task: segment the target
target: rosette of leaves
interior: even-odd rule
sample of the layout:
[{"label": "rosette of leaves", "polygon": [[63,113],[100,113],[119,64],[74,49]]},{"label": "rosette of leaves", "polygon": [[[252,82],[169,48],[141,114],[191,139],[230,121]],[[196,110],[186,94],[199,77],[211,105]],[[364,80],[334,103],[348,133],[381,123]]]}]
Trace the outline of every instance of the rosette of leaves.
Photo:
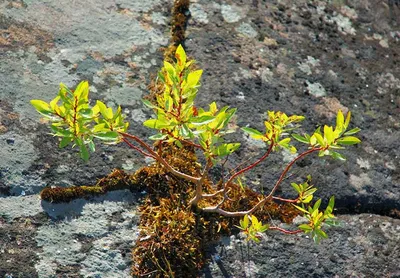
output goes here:
[{"label": "rosette of leaves", "polygon": [[87,81],[82,81],[73,92],[67,86],[61,83],[58,95],[48,103],[41,100],[31,100],[31,103],[40,114],[51,123],[50,127],[54,136],[62,137],[58,147],[62,148],[72,144],[79,147],[80,155],[83,160],[87,161],[89,158],[89,150],[94,152],[95,148],[94,137],[108,144],[117,144],[121,139],[119,132],[124,132],[127,130],[129,123],[125,122],[120,107],[115,111],[108,107],[102,101],[97,101],[94,106],[90,106],[89,101],[89,85]]},{"label": "rosette of leaves", "polygon": [[257,219],[258,218],[253,215],[245,215],[240,221],[240,226],[235,226],[238,227],[247,236],[247,240],[251,240],[256,242],[260,242],[261,233],[262,233],[268,230],[269,226],[268,224],[262,224],[262,222]]},{"label": "rosette of leaves", "polygon": [[348,112],[345,118],[341,110],[339,110],[336,119],[336,127],[324,125],[322,132],[320,127],[317,128],[312,135],[306,134],[301,135],[297,134],[292,134],[293,138],[300,142],[308,145],[310,149],[315,148],[319,148],[319,156],[330,156],[336,159],[345,160],[344,156],[335,150],[340,150],[346,148],[343,146],[357,144],[361,142],[361,140],[353,135],[359,132],[361,130],[358,128],[354,128],[348,131],[347,130],[350,122],[351,116],[351,111]]},{"label": "rosette of leaves", "polygon": [[273,150],[278,150],[279,148],[283,148],[288,150],[292,153],[296,153],[297,149],[292,145],[290,144],[291,138],[287,137],[290,131],[296,128],[294,124],[304,120],[304,116],[300,116],[296,115],[289,116],[281,111],[267,111],[268,119],[264,121],[265,129],[264,133],[252,128],[247,127],[243,127],[242,130],[248,134],[252,138],[257,140],[261,140],[265,142],[269,145],[273,144]]}]

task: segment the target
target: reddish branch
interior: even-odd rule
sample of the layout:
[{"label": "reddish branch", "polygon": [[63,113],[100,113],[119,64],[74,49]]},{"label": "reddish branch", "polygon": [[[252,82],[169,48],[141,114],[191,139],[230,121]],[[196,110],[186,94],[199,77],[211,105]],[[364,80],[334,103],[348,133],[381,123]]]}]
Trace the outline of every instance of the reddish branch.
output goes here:
[{"label": "reddish branch", "polygon": [[303,233],[303,230],[298,229],[300,230],[290,231],[279,227],[271,226],[270,225],[269,230],[277,230],[286,234],[294,234]]},{"label": "reddish branch", "polygon": [[202,177],[194,177],[181,172],[175,169],[166,161],[152,149],[152,147],[147,144],[143,141],[137,137],[128,133],[120,132],[120,133],[123,137],[131,139],[135,141],[141,146],[151,155],[162,165],[170,172],[174,175],[178,177],[182,178],[190,182],[197,184],[201,179],[202,181]]},{"label": "reddish branch", "polygon": [[227,217],[242,217],[246,215],[251,214],[256,210],[267,202],[273,199],[274,197],[273,195],[281,183],[287,173],[294,164],[296,162],[300,159],[301,159],[307,155],[317,151],[323,150],[322,146],[317,148],[315,147],[305,152],[304,152],[291,161],[286,167],[272,189],[268,196],[267,196],[261,200],[253,207],[249,210],[245,211],[241,211],[233,212],[226,211],[218,207],[219,206],[208,207],[201,209],[205,212],[208,212],[217,213]]},{"label": "reddish branch", "polygon": [[258,160],[252,164],[245,168],[244,168],[241,170],[232,175],[230,179],[226,182],[225,187],[229,185],[233,180],[233,179],[249,170],[250,170],[256,166],[264,160],[269,156],[274,146],[274,141],[272,140],[270,144],[269,148],[265,154]]}]

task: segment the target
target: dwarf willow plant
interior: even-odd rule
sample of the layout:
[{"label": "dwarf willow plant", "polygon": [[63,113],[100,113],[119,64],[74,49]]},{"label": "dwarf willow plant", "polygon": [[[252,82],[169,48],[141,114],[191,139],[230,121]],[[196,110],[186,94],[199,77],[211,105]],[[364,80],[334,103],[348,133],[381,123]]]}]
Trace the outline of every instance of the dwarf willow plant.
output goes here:
[{"label": "dwarf willow plant", "polygon": [[[209,169],[216,165],[221,159],[237,150],[241,144],[225,142],[224,135],[235,131],[229,128],[229,123],[237,110],[226,106],[219,109],[215,102],[211,103],[207,109],[197,108],[194,102],[198,92],[202,71],[194,69],[194,60],[188,61],[183,47],[179,46],[175,52],[176,63],[165,62],[157,77],[160,90],[153,101],[143,100],[144,105],[152,109],[155,115],[142,124],[157,131],[150,139],[162,143],[170,143],[180,147],[189,145],[200,150],[204,155],[206,162],[199,176],[194,176],[181,172],[173,167],[146,142],[134,135],[127,133],[128,124],[121,112],[121,106],[114,111],[99,100],[92,107],[89,102],[89,84],[85,81],[81,82],[73,92],[61,83],[58,95],[48,103],[41,100],[32,100],[31,103],[39,113],[49,120],[53,135],[61,137],[60,148],[70,145],[79,147],[81,158],[87,161],[90,153],[95,151],[94,138],[108,144],[115,144],[123,142],[143,155],[154,159],[172,174],[194,184],[194,196],[189,203],[205,212],[214,213],[229,217],[241,217],[239,228],[245,232],[249,239],[258,241],[259,233],[269,230],[277,230],[290,234],[301,233],[311,233],[315,242],[327,237],[326,233],[322,230],[323,226],[335,224],[333,212],[334,206],[334,196],[330,198],[327,208],[323,211],[320,210],[321,199],[311,204],[316,189],[310,183],[311,177],[301,184],[291,183],[298,196],[294,199],[285,199],[275,195],[276,191],[295,162],[315,152],[320,156],[328,156],[342,160],[346,159],[338,151],[349,145],[357,144],[361,141],[353,135],[361,129],[355,128],[347,131],[351,117],[350,111],[345,117],[340,110],[337,115],[335,127],[325,125],[310,134],[296,134],[292,132],[305,117],[295,115],[289,116],[279,111],[268,111],[268,117],[264,124],[266,130],[262,131],[247,127],[242,128],[252,139],[264,141],[266,148],[265,153],[256,161],[232,174],[227,181],[222,183],[222,189],[210,194],[203,193],[203,188]],[[240,177],[263,161],[272,153],[281,149],[286,149],[297,156],[286,166],[268,194],[263,196],[256,205],[246,211],[226,211],[221,207],[229,198],[229,185],[236,180],[241,184]],[[304,215],[309,223],[299,225],[297,230],[291,231],[261,223],[253,214],[267,202],[277,200],[290,203]],[[201,206],[200,201],[205,199],[216,199],[217,206]],[[292,143],[292,138],[304,145],[306,150],[299,153]]]}]

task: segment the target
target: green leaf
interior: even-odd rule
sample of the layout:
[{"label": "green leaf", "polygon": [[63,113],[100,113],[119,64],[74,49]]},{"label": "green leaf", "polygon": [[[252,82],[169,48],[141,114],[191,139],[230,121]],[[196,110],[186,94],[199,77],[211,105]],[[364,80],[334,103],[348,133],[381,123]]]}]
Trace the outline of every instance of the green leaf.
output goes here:
[{"label": "green leaf", "polygon": [[169,127],[169,125],[166,121],[164,118],[164,120],[158,119],[149,119],[144,122],[143,125],[150,128],[159,129],[167,127]]},{"label": "green leaf", "polygon": [[89,119],[93,117],[93,114],[92,109],[88,108],[83,109],[79,110],[79,114],[83,115],[81,116],[87,119]]},{"label": "green leaf", "polygon": [[195,117],[190,119],[190,123],[197,126],[200,125],[204,125],[214,121],[215,119],[215,117],[214,116],[204,115],[205,116]]},{"label": "green leaf", "polygon": [[172,97],[168,96],[167,96],[165,100],[165,106],[164,104],[165,109],[167,112],[171,112],[173,108],[173,101]]},{"label": "green leaf", "polygon": [[315,203],[313,207],[313,211],[314,211],[318,210],[321,204],[321,199],[320,199],[316,202]]},{"label": "green leaf", "polygon": [[51,108],[50,108],[49,104],[41,100],[31,100],[30,102],[39,113],[42,113],[51,112]]},{"label": "green leaf", "polygon": [[357,133],[362,129],[358,128],[355,128],[353,129],[352,129],[344,133],[343,135],[347,136],[356,134]]},{"label": "green leaf", "polygon": [[306,197],[314,194],[317,190],[317,188],[312,188],[312,186],[310,186],[306,188],[306,191],[305,191],[303,196]]},{"label": "green leaf", "polygon": [[58,97],[57,95],[50,103],[50,108],[54,111],[57,104],[60,99],[59,95]]},{"label": "green leaf", "polygon": [[309,140],[308,140],[304,137],[301,136],[297,134],[292,134],[292,137],[296,140],[303,143],[308,144],[309,144]]},{"label": "green leaf", "polygon": [[351,112],[349,111],[346,116],[346,119],[344,125],[344,129],[346,130],[350,122],[351,116]]},{"label": "green leaf", "polygon": [[[330,126],[325,125],[324,128],[324,138],[325,136],[327,143],[326,141],[327,145],[330,145],[334,140],[335,139],[334,136],[332,127]],[[318,136],[317,139],[318,141]]]},{"label": "green leaf", "polygon": [[314,146],[317,142],[316,133],[314,133],[310,138],[310,140],[309,141],[312,146]]},{"label": "green leaf", "polygon": [[246,127],[242,127],[244,128],[240,128],[245,132],[247,133],[254,139],[258,139],[256,140],[263,138],[264,138],[264,134],[257,130],[252,128]]},{"label": "green leaf", "polygon": [[262,232],[260,233],[267,231],[269,229],[269,225],[267,224],[263,225],[262,225],[259,230],[259,232]]},{"label": "green leaf", "polygon": [[335,202],[335,197],[333,196],[332,195],[329,201],[328,206],[329,207],[333,210],[333,209]]},{"label": "green leaf", "polygon": [[327,234],[322,230],[320,229],[315,229],[314,232],[321,238],[328,238]]},{"label": "green leaf", "polygon": [[98,100],[96,104],[99,108],[100,112],[105,119],[109,120],[113,118],[112,108],[107,108],[107,107],[104,103]]},{"label": "green leaf", "polygon": [[339,110],[336,118],[336,130],[338,130],[342,131],[344,126],[344,116],[341,110]]},{"label": "green leaf", "polygon": [[307,214],[309,214],[309,212],[303,208],[299,206],[293,204],[293,206],[297,208],[299,210]]},{"label": "green leaf", "polygon": [[245,229],[247,229],[249,225],[249,219],[248,215],[245,215],[243,219],[244,220],[240,222],[242,223],[240,223],[242,228]]},{"label": "green leaf", "polygon": [[89,159],[89,154],[88,150],[85,145],[85,143],[84,145],[83,143],[79,145],[80,149],[80,155],[81,157],[84,161],[88,161]]},{"label": "green leaf", "polygon": [[89,150],[92,152],[95,152],[95,145],[93,141],[91,139],[88,143]]},{"label": "green leaf", "polygon": [[351,136],[346,136],[348,137],[339,138],[337,141],[338,144],[345,145],[352,145],[357,144],[361,142],[362,141],[357,138],[358,137]]},{"label": "green leaf", "polygon": [[101,140],[109,142],[116,141],[119,139],[119,136],[118,132],[113,131],[109,131],[107,132],[100,132],[93,135],[95,137]]},{"label": "green leaf", "polygon": [[330,219],[326,219],[324,222],[325,225],[332,226],[340,226],[341,223],[335,218],[328,218]]},{"label": "green leaf", "polygon": [[288,145],[291,139],[289,138],[286,138],[282,139],[282,140],[278,142],[278,146],[279,145],[283,147],[288,147]]},{"label": "green leaf", "polygon": [[[318,133],[314,133],[313,137],[317,138],[316,139],[316,140],[320,146],[324,147],[326,145],[324,140],[322,136]],[[312,137],[311,138],[312,140]]]},{"label": "green leaf", "polygon": [[312,227],[307,224],[302,224],[298,226],[299,228],[300,229],[307,233],[312,231]]},{"label": "green leaf", "polygon": [[309,196],[304,196],[302,200],[301,199],[302,203],[303,203],[307,204],[311,202],[313,198],[313,195],[307,195]]},{"label": "green leaf", "polygon": [[332,158],[339,160],[345,161],[346,159],[343,155],[337,152],[331,151],[330,150],[330,154]]},{"label": "green leaf", "polygon": [[217,147],[213,152],[215,155],[220,156],[225,156],[230,154],[236,150],[240,147],[240,143],[229,143],[227,144],[222,144]]},{"label": "green leaf", "polygon": [[180,67],[182,67],[186,65],[186,54],[184,48],[183,49],[182,45],[179,45],[176,50],[175,56]]},{"label": "green leaf", "polygon": [[56,126],[53,124],[52,123],[51,128],[54,133],[54,135],[64,137],[72,137],[74,136],[73,132],[72,132],[69,130],[65,128],[60,128]]},{"label": "green leaf", "polygon": [[88,101],[89,87],[89,83],[87,81],[83,81],[79,83],[74,92],[74,96],[75,96],[79,99],[81,99],[85,101]]},{"label": "green leaf", "polygon": [[169,77],[170,77],[171,80],[174,80],[176,77],[176,73],[175,69],[172,64],[166,61],[164,61],[164,67],[167,72]]},{"label": "green leaf", "polygon": [[302,194],[302,191],[299,186],[299,185],[295,183],[291,183],[291,185],[296,191],[296,192],[300,194],[301,192]]},{"label": "green leaf", "polygon": [[167,138],[167,136],[168,135],[159,133],[154,135],[153,135],[148,138],[151,140],[163,140]]},{"label": "green leaf", "polygon": [[70,144],[73,140],[73,137],[63,137],[59,144],[59,148],[63,148]]},{"label": "green leaf", "polygon": [[237,178],[237,181],[242,191],[244,191],[245,187],[245,184],[243,183],[241,178],[240,177],[239,175]]},{"label": "green leaf", "polygon": [[193,72],[191,72],[189,73],[186,81],[186,88],[192,88],[197,86],[201,77],[203,71],[201,70],[197,70]]},{"label": "green leaf", "polygon": [[153,109],[158,109],[158,107],[150,102],[149,100],[145,99],[141,99],[142,103],[146,106]]}]

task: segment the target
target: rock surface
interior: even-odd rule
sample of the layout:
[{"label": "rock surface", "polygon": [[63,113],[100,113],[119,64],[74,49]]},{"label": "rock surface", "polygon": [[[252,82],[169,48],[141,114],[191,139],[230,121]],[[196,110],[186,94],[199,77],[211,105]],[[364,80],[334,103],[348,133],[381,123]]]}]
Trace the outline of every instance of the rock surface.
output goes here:
[{"label": "rock surface", "polygon": [[[202,107],[215,99],[219,104],[238,108],[236,124],[261,129],[266,110],[281,110],[289,114],[305,114],[304,130],[309,132],[319,125],[333,122],[337,109],[353,111],[353,125],[361,128],[362,144],[345,152],[346,162],[308,158],[297,165],[293,172],[293,181],[311,173],[318,190],[317,195],[325,200],[335,194],[341,226],[329,230],[329,239],[316,246],[305,236],[288,236],[270,232],[259,245],[247,244],[240,234],[221,240],[210,252],[211,261],[202,275],[210,277],[400,277],[400,143],[400,8],[395,1],[356,0],[344,1],[279,1],[199,0],[192,3],[186,43],[187,51],[204,71],[198,102]],[[116,167],[133,171],[146,163],[141,156],[128,152],[125,146],[99,146],[87,164],[83,163],[73,151],[57,148],[57,139],[47,135],[48,130],[29,103],[31,99],[51,100],[57,92],[59,81],[73,87],[81,80],[90,80],[92,99],[104,99],[111,107],[121,104],[131,123],[131,131],[144,138],[152,133],[140,125],[151,113],[140,102],[151,76],[157,72],[163,59],[161,48],[168,44],[172,1],[162,0],[135,1],[119,0],[83,1],[7,0],[0,3],[0,277],[129,277],[130,250],[137,235],[136,210],[141,194],[121,191],[90,200],[77,200],[69,204],[53,205],[40,201],[37,194],[46,185],[68,186],[93,184]],[[247,177],[247,184],[267,190],[280,172],[287,155],[277,155]],[[261,154],[262,148],[239,132],[231,139],[242,142],[243,148],[229,159],[227,166],[231,168],[240,162]],[[284,185],[282,194],[290,193],[289,185]]]}]

